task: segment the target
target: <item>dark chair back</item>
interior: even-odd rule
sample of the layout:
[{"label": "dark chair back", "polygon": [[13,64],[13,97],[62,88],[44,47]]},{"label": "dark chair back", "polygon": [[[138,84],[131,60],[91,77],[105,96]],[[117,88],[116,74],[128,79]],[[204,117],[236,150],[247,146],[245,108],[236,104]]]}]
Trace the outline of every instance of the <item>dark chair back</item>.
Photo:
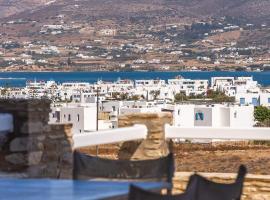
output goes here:
[{"label": "dark chair back", "polygon": [[217,183],[209,180],[197,174],[191,176],[188,183],[187,190],[193,191],[195,194],[195,199],[198,200],[240,200],[241,198],[245,176],[247,172],[247,170],[245,166],[241,165],[239,168],[238,174],[236,179],[234,183],[229,184]]},{"label": "dark chair back", "polygon": [[167,156],[159,159],[149,160],[132,161],[126,160],[113,160],[96,157],[84,154],[79,152],[74,152],[74,168],[73,173],[74,179],[87,179],[96,178],[119,179],[143,179],[164,180],[167,182],[172,183],[172,180],[174,172],[174,161],[173,154],[170,154]]},{"label": "dark chair back", "polygon": [[193,193],[186,192],[182,194],[174,195],[164,195],[150,191],[145,190],[131,184],[129,192],[128,200],[194,200]]}]

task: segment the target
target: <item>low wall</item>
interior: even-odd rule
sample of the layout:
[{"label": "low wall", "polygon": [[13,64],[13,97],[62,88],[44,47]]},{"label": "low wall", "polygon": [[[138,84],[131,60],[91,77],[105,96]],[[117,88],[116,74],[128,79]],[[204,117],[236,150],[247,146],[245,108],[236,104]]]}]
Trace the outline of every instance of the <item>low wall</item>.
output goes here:
[{"label": "low wall", "polygon": [[154,159],[162,157],[168,155],[169,151],[169,146],[165,139],[165,133],[164,129],[166,124],[172,124],[172,114],[168,112],[163,112],[161,113],[142,113],[130,114],[119,116],[118,120],[118,124],[119,128],[122,127],[128,127],[132,126],[136,124],[143,124],[147,127],[148,131],[147,138],[142,141],[137,141],[125,142],[121,145],[118,156],[119,159],[143,160],[146,159]]},{"label": "low wall", "polygon": [[7,100],[0,100],[0,113],[8,113],[13,115],[14,121],[14,132],[9,134],[8,142],[7,143],[0,153],[1,157],[0,171],[24,173],[27,177],[43,178],[41,177],[52,178],[72,178],[72,168],[73,164],[72,147],[72,134],[71,132],[72,124],[64,124],[48,125],[50,108],[50,101],[46,100],[13,100],[9,99]]},{"label": "low wall", "polygon": [[[248,174],[245,181],[244,185],[244,189],[243,193],[242,200],[269,200],[270,198],[270,175],[256,175]],[[175,175],[173,182],[174,180],[174,188],[173,192],[176,193],[181,193],[185,190],[189,177],[194,173],[186,172],[176,172]],[[224,183],[231,183],[235,180],[236,174],[232,173],[198,173],[209,179],[217,182]]]}]

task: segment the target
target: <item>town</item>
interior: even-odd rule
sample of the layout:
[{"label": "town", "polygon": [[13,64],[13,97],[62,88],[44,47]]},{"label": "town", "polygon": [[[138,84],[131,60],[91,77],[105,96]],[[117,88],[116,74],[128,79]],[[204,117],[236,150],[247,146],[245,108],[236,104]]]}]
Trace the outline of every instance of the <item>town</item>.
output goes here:
[{"label": "town", "polygon": [[178,76],[173,79],[163,80],[158,79],[154,80],[122,80],[120,79],[115,82],[107,82],[100,80],[93,84],[85,82],[65,82],[59,85],[54,81],[39,81],[35,80],[26,82],[26,86],[22,88],[8,87],[4,87],[0,88],[1,94],[0,98],[23,99],[49,99],[52,101],[51,106],[50,123],[73,123],[73,134],[92,132],[98,130],[102,130],[118,128],[118,116],[133,113],[148,113],[171,112],[173,115],[173,125],[184,127],[204,126],[213,127],[253,127],[257,123],[254,117],[254,107],[261,106],[270,107],[270,89],[261,87],[252,77],[212,77],[211,81],[205,80],[192,80]]},{"label": "town", "polygon": [[227,18],[217,18],[192,22],[173,23],[164,25],[158,24],[143,24],[139,19],[126,26],[121,26],[104,21],[97,26],[85,20],[75,21],[70,21],[69,16],[61,13],[40,23],[34,20],[20,18],[2,22],[0,32],[0,71],[149,71],[153,70],[166,71],[196,70],[259,71],[268,71],[270,67],[268,39],[264,36],[248,37],[252,32],[264,35],[269,32],[269,25],[265,23],[257,24],[231,20]]}]

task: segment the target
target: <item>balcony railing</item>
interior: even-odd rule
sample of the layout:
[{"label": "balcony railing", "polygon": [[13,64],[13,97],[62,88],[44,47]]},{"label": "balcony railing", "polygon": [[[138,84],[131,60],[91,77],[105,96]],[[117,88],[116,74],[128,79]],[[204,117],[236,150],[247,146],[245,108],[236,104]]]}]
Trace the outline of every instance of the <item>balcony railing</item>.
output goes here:
[{"label": "balcony railing", "polygon": [[146,139],[147,135],[147,129],[145,125],[134,125],[133,127],[121,128],[109,130],[99,131],[88,133],[81,134],[77,134],[73,136],[74,144],[74,148],[79,148],[83,147],[99,145],[104,144],[108,144],[127,141],[137,140],[142,139]]},{"label": "balcony railing", "polygon": [[[165,139],[209,139],[232,140],[270,140],[270,128],[237,128],[221,127],[217,128],[213,127],[180,127],[165,125]],[[133,127],[121,128],[111,130],[107,130],[88,133],[81,134],[77,134],[73,136],[74,142],[74,148],[76,148],[106,144],[110,144],[115,143],[135,140],[146,139],[147,135],[147,129],[145,125],[134,125]]]},{"label": "balcony railing", "polygon": [[270,128],[239,128],[221,127],[217,128],[213,127],[178,127],[174,126],[166,125],[165,130],[165,137],[169,139],[181,138],[182,139],[211,139],[232,140],[270,140]]}]

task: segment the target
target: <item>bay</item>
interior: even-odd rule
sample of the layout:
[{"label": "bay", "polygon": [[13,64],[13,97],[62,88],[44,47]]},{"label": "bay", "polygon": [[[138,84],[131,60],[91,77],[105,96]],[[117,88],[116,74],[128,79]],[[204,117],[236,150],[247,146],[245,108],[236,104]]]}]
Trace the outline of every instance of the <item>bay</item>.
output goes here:
[{"label": "bay", "polygon": [[184,78],[195,79],[207,79],[210,81],[211,77],[243,77],[252,76],[257,82],[263,86],[270,86],[270,72],[245,72],[239,71],[235,72],[219,71],[181,71],[177,72],[0,72],[0,86],[17,87],[24,87],[27,80],[38,80],[36,81],[45,80],[43,81],[53,80],[58,83],[69,82],[86,82],[93,83],[98,80],[111,81],[115,81],[120,78],[121,79],[129,79],[133,80],[146,79],[163,79],[167,81],[167,79],[171,79],[179,75],[183,76]]}]

